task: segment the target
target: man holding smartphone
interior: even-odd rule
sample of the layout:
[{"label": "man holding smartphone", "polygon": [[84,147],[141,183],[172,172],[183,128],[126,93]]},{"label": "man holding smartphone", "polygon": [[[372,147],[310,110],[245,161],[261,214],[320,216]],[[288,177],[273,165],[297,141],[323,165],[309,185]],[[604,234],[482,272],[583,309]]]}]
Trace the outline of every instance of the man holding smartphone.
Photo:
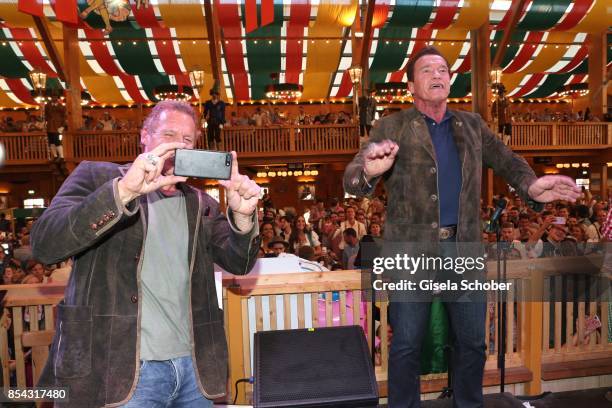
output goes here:
[{"label": "man holding smartphone", "polygon": [[254,263],[259,245],[256,209],[260,188],[246,176],[239,174],[235,151],[230,179],[219,182],[225,188],[229,207],[227,216],[219,212],[218,203],[205,193],[186,184],[186,178],[174,175],[174,151],[179,148],[192,149],[199,135],[196,116],[190,105],[175,101],[165,101],[158,104],[144,122],[140,138],[145,151],[129,164],[82,162],[64,183],[43,216],[35,224],[32,232],[33,250],[37,258],[48,264],[74,257],[74,266],[63,300],[58,306],[58,324],[48,360],[38,386],[68,387],[70,407],[114,405],[132,407],[168,406],[189,407],[213,406],[211,400],[225,395],[227,374],[227,349],[223,325],[223,313],[217,306],[213,269],[213,262],[236,274],[247,274]]}]

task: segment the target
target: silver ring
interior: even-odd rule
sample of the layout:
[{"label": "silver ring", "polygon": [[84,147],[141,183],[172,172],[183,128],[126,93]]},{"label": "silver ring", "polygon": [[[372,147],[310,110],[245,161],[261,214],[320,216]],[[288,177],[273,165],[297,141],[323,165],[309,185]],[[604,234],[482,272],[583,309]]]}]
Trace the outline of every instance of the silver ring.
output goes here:
[{"label": "silver ring", "polygon": [[151,164],[155,167],[158,163],[160,159],[161,158],[151,153],[147,153],[145,156],[145,160],[146,160]]}]

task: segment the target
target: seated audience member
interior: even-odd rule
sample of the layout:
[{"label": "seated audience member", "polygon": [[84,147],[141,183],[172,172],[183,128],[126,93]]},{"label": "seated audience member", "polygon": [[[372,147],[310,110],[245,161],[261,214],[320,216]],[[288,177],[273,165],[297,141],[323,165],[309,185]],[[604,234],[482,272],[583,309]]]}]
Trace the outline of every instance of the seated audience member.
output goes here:
[{"label": "seated audience member", "polygon": [[289,246],[288,242],[283,239],[283,238],[279,236],[275,236],[268,244],[268,247],[276,257],[282,253],[286,253],[286,252],[289,247]]},{"label": "seated audience member", "polygon": [[348,228],[343,231],[344,245],[342,256],[342,265],[344,269],[354,269],[354,262],[359,250],[359,240],[356,231],[352,228]]},{"label": "seated audience member", "polygon": [[73,261],[71,257],[65,261],[60,263],[60,266],[52,271],[48,281],[49,282],[59,283],[57,282],[63,283],[67,282],[71,274]]},{"label": "seated audience member", "polygon": [[272,223],[268,222],[263,222],[260,228],[262,238],[261,243],[261,247],[265,254],[273,251],[267,246],[274,238],[274,228]]},{"label": "seated audience member", "polygon": [[382,228],[380,224],[375,222],[371,222],[369,228],[369,235],[370,235],[375,238],[379,238],[382,237]]},{"label": "seated audience member", "polygon": [[299,248],[303,246],[309,246],[313,248],[317,256],[320,255],[321,250],[321,246],[318,235],[307,225],[303,216],[298,216],[295,220],[289,240],[289,250],[293,253],[297,253]]},{"label": "seated audience member", "polygon": [[13,251],[13,258],[19,261],[23,265],[27,262],[33,259],[32,251],[32,247],[30,245],[30,235],[23,235],[20,241],[21,246]]},{"label": "seated audience member", "polygon": [[334,219],[330,216],[323,219],[322,229],[320,239],[321,245],[329,250],[329,255],[335,258],[336,260],[341,259],[341,250],[339,246],[342,239],[342,235],[335,233],[338,229],[338,225],[331,220]]},{"label": "seated audience member", "polygon": [[545,243],[544,241],[543,257],[572,256],[578,256],[578,249],[575,240],[567,237],[568,231],[564,224],[552,224],[549,228],[547,237]]},{"label": "seated audience member", "polygon": [[[349,228],[353,229],[357,235],[357,240],[360,240],[366,233],[366,228],[364,224],[360,222],[356,219],[356,212],[354,207],[349,206],[346,210],[346,219],[340,223],[339,233],[343,232]],[[342,250],[344,247],[344,243],[340,243]]]},{"label": "seated audience member", "polygon": [[607,215],[606,211],[602,209],[598,209],[594,217],[595,221],[587,227],[586,234],[588,242],[600,242],[602,237],[601,231],[601,227],[602,227]]},{"label": "seated audience member", "polygon": [[38,281],[37,283],[44,283],[48,280],[45,274],[45,268],[42,263],[35,260],[31,260],[27,262],[26,269],[27,274],[26,278],[32,274]]},{"label": "seated audience member", "polygon": [[276,232],[277,232],[278,237],[279,236],[286,241],[289,242],[289,239],[292,233],[292,229],[291,222],[292,221],[291,217],[287,215],[284,215],[279,218],[279,224]]}]

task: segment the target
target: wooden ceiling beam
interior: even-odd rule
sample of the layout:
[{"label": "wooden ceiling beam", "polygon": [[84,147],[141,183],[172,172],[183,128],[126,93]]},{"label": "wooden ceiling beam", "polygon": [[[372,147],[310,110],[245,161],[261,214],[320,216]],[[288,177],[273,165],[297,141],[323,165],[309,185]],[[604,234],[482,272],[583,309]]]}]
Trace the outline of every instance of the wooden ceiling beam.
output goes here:
[{"label": "wooden ceiling beam", "polygon": [[366,85],[366,89],[369,83],[369,53],[371,45],[372,33],[372,25],[375,6],[375,0],[368,0],[364,26],[363,31],[363,37],[362,46],[360,52],[360,65],[362,69],[362,84]]},{"label": "wooden ceiling beam", "polygon": [[219,81],[220,85],[223,83],[223,79],[221,67],[221,58],[220,45],[221,37],[217,15],[213,11],[212,0],[205,0],[204,3],[205,17],[209,42],[209,46],[212,71],[214,79]]},{"label": "wooden ceiling beam", "polygon": [[498,47],[495,57],[491,65],[491,69],[495,69],[499,67],[505,55],[507,47],[509,44],[514,30],[517,25],[521,15],[521,13],[527,0],[514,0],[511,4],[511,8],[510,10],[511,14],[510,18],[506,27],[503,31],[503,35],[501,43]]},{"label": "wooden ceiling beam", "polygon": [[51,34],[50,30],[46,21],[46,17],[32,16],[33,19],[43,42],[60,80],[64,82],[67,82],[66,70],[62,61],[59,53]]}]

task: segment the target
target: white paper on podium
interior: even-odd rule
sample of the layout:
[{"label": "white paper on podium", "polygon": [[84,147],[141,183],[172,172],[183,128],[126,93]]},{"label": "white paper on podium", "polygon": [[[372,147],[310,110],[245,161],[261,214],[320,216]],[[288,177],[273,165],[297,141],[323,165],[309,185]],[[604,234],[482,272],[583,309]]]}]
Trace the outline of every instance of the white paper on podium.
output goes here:
[{"label": "white paper on podium", "polygon": [[[297,273],[301,272],[300,268],[299,259],[297,256],[284,256],[286,257],[268,258],[259,258],[255,263],[253,268],[249,273],[250,276],[257,275],[265,275],[287,273],[293,272]],[[222,299],[222,277],[224,273],[231,277],[231,274],[230,274],[218,265],[214,263],[215,279],[215,285],[219,308],[223,310]]]}]

